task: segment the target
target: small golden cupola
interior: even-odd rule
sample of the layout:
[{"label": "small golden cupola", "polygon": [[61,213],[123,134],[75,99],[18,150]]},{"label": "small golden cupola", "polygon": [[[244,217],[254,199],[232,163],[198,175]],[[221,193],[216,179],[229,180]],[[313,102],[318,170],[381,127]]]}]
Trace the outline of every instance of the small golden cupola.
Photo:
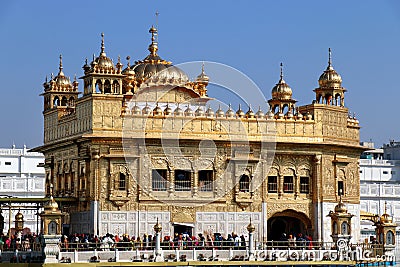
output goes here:
[{"label": "small golden cupola", "polygon": [[204,70],[204,63],[203,61],[201,73],[197,76],[194,89],[195,88],[201,96],[207,96],[207,89],[206,87],[208,86],[210,78],[206,74]]},{"label": "small golden cupola", "polygon": [[[141,60],[135,62],[135,65],[131,66],[127,66],[134,72],[135,78],[135,83],[138,88],[143,84],[166,85],[183,85],[189,82],[189,78],[184,71],[177,67],[172,65],[170,61],[163,60],[157,53],[158,49],[158,43],[157,39],[158,33],[157,29],[153,26],[152,26],[149,31],[152,35],[151,39],[151,43],[148,49],[150,53],[145,59]],[[126,68],[123,72],[127,72]]]},{"label": "small golden cupola", "polygon": [[66,76],[63,71],[62,55],[60,55],[59,68],[59,72],[54,78],[52,73],[50,81],[46,80],[43,84],[44,89],[44,93],[40,95],[44,96],[44,111],[50,110],[57,107],[66,107],[70,108],[74,107],[77,98],[79,93],[78,90],[78,83],[75,78],[74,82],[71,82],[70,78]]},{"label": "small golden cupola", "polygon": [[210,78],[209,80],[209,76],[207,76],[204,70],[204,63],[203,61],[201,73],[197,76],[196,81],[197,83],[201,83],[202,84],[206,87],[208,85]]},{"label": "small golden cupola", "polygon": [[292,91],[291,87],[287,84],[283,78],[283,65],[281,62],[280,67],[280,78],[277,84],[273,87],[272,92],[272,99],[268,100],[270,108],[270,113],[275,114],[275,117],[280,119],[289,118],[293,118],[295,110],[295,106],[296,100],[292,99]]},{"label": "small golden cupola", "polygon": [[91,63],[91,71],[98,73],[114,73],[116,69],[113,63],[112,59],[111,59],[106,55],[104,41],[104,33],[101,34],[102,39],[101,44],[101,49],[100,54],[98,57],[94,58],[92,62]]},{"label": "small golden cupola", "polygon": [[321,75],[318,80],[319,88],[317,88],[313,91],[316,93],[316,104],[323,104],[344,107],[344,94],[347,90],[342,86],[342,79],[340,75],[336,71],[333,67],[332,64],[331,48],[329,48],[329,54],[328,65],[325,71]]},{"label": "small golden cupola", "polygon": [[123,93],[123,80],[124,76],[122,73],[122,64],[120,61],[120,57],[118,57],[118,62],[114,67],[113,60],[107,56],[105,50],[104,33],[101,33],[101,49],[98,58],[93,55],[93,59],[89,66],[87,58],[83,67],[84,72],[84,76],[80,78],[84,79],[84,95],[93,94],[107,94],[111,96],[114,95],[119,95]]}]

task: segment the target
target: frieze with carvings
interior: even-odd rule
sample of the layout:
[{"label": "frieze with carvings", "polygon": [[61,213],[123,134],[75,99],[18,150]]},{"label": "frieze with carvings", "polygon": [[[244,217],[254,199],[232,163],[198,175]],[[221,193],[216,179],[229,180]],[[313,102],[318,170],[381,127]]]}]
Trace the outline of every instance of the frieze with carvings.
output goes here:
[{"label": "frieze with carvings", "polygon": [[303,202],[305,203],[295,203],[291,202],[285,203],[278,203],[274,202],[276,203],[268,203],[267,208],[267,216],[268,218],[272,217],[275,213],[290,209],[290,210],[294,210],[298,212],[302,212],[303,213],[310,218],[310,213],[311,215],[309,203]]},{"label": "frieze with carvings", "polygon": [[171,218],[172,222],[182,222],[180,223],[189,222],[194,222],[195,220],[195,209],[192,207],[185,207],[173,206],[171,212]]}]

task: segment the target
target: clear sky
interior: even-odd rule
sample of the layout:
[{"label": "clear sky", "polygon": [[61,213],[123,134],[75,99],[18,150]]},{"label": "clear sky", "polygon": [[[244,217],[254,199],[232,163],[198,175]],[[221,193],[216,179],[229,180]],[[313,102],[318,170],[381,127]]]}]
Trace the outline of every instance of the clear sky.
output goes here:
[{"label": "clear sky", "polygon": [[[29,147],[41,145],[43,138],[42,98],[38,95],[43,91],[42,84],[46,76],[58,72],[59,53],[63,55],[64,73],[69,76],[82,76],[82,66],[86,57],[91,59],[94,52],[98,56],[100,48],[101,32],[105,33],[106,53],[116,62],[119,54],[125,63],[127,54],[134,60],[142,59],[148,54],[147,47],[150,41],[148,30],[155,21],[154,12],[159,11],[159,56],[176,64],[191,61],[214,61],[229,65],[248,75],[261,89],[268,100],[272,88],[279,79],[279,63],[284,62],[285,80],[293,88],[293,96],[300,105],[311,103],[315,96],[312,90],[317,86],[319,76],[327,66],[328,48],[332,48],[333,66],[343,79],[343,86],[347,88],[346,106],[355,113],[361,124],[361,140],[373,140],[378,147],[392,139],[400,140],[399,111],[400,102],[399,73],[400,51],[400,2],[396,0],[388,1],[350,1],[346,0],[328,1],[207,1],[0,1],[0,75],[1,81],[0,114],[0,147],[10,147],[13,142],[20,148],[24,143]],[[219,92],[208,93],[214,96]]]}]

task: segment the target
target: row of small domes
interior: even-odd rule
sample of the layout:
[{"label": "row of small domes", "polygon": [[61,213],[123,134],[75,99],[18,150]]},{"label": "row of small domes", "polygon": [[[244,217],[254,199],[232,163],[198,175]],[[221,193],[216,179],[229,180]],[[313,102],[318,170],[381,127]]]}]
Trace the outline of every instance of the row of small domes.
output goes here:
[{"label": "row of small domes", "polygon": [[222,110],[220,106],[216,112],[209,106],[205,111],[202,106],[198,106],[196,110],[193,110],[188,104],[185,109],[180,108],[178,104],[174,110],[167,104],[164,110],[160,107],[158,103],[152,109],[146,102],[146,106],[143,108],[139,107],[136,103],[129,112],[133,115],[142,115],[165,116],[180,116],[178,117],[187,116],[205,117],[232,118],[247,118],[270,119],[277,118],[282,119],[289,118],[287,119],[295,118],[300,119],[311,120],[312,116],[309,112],[305,115],[298,112],[294,114],[290,109],[286,114],[279,112],[275,114],[270,110],[266,114],[262,111],[260,106],[256,113],[254,113],[250,106],[247,112],[242,111],[240,104],[238,110],[234,111],[230,105],[226,112]]},{"label": "row of small domes", "polygon": [[[118,63],[114,66],[113,61],[105,54],[104,39],[104,34],[102,33],[101,51],[99,56],[96,59],[94,56],[90,66],[86,62],[83,68],[85,72],[85,75],[91,72],[101,73],[122,74],[133,77],[137,81],[141,83],[150,78],[158,82],[167,81],[181,84],[189,81],[188,77],[184,71],[177,67],[172,65],[171,62],[161,59],[157,54],[158,48],[158,44],[156,40],[157,33],[157,29],[153,27],[149,31],[152,35],[152,41],[149,47],[150,54],[143,60],[135,62],[135,65],[131,66],[128,62],[128,66],[122,72],[122,65],[119,58]],[[329,47],[329,56],[328,67],[319,78],[318,82],[321,88],[332,87],[341,87],[342,78],[333,68],[331,62],[331,50]],[[291,99],[292,95],[292,90],[288,84],[283,79],[282,63],[281,65],[281,73],[279,82],[272,88],[272,97],[275,99]],[[58,84],[62,86],[71,86],[71,81],[63,74],[62,70],[61,57],[60,59],[60,73],[53,79]],[[204,72],[204,66],[202,72],[195,81],[202,82],[207,86],[209,78]]]}]

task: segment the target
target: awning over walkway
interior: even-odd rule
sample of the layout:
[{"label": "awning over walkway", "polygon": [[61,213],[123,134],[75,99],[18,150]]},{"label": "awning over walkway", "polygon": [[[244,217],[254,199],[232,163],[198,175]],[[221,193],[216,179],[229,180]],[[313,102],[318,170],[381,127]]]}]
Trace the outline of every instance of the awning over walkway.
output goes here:
[{"label": "awning over walkway", "polygon": [[190,227],[194,228],[196,226],[192,223],[187,223],[173,222],[172,225],[175,226],[183,226]]}]

